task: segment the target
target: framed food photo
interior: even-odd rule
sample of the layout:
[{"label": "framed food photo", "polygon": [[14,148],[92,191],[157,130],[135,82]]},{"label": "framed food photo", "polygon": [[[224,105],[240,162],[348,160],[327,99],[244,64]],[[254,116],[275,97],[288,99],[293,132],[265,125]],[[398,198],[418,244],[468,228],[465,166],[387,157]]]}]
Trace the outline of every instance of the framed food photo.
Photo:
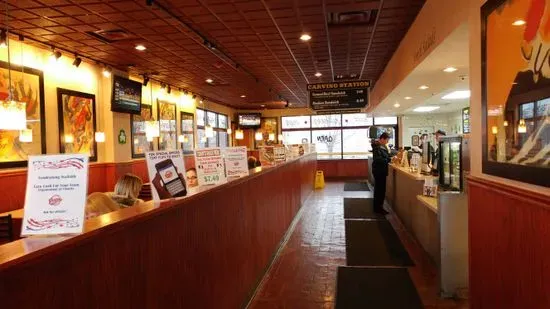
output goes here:
[{"label": "framed food photo", "polygon": [[177,150],[177,141],[176,118],[176,105],[170,102],[161,100],[157,100],[158,104],[157,110],[160,128],[159,144],[158,145],[159,150]]},{"label": "framed food photo", "polygon": [[59,133],[60,153],[73,153],[88,154],[90,157],[90,161],[97,161],[97,146],[95,140],[96,123],[95,110],[95,95],[59,88],[57,88],[58,104]]},{"label": "framed food photo", "polygon": [[482,169],[484,173],[547,187],[550,187],[550,113],[550,37],[548,33],[550,22],[548,15],[550,11],[550,2],[531,0],[489,0],[482,8],[482,108],[483,162]]},{"label": "framed food photo", "polygon": [[131,140],[132,158],[145,158],[145,152],[153,150],[152,142],[147,141],[146,130],[146,121],[154,121],[152,109],[152,106],[148,105],[142,104],[140,114],[138,115],[135,114],[131,115]]},{"label": "framed food photo", "polygon": [[[278,144],[278,122],[277,118],[261,118],[261,127],[260,129],[262,133],[262,140],[258,141],[255,140],[255,148],[258,148],[262,146],[272,146]],[[274,138],[270,140],[270,135]]]},{"label": "framed food photo", "polygon": [[17,102],[25,103],[26,121],[26,130],[22,131],[0,130],[0,168],[19,167],[27,166],[27,160],[29,155],[38,155],[46,153],[45,127],[44,84],[43,71],[11,64],[9,66],[7,62],[0,61],[0,100],[5,100],[9,97],[10,89],[12,93],[12,99]]}]

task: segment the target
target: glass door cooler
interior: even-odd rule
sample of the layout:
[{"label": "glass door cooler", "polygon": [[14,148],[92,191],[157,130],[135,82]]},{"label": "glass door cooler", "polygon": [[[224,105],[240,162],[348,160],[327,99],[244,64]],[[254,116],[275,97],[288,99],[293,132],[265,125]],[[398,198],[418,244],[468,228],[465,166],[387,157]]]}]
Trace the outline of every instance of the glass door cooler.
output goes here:
[{"label": "glass door cooler", "polygon": [[439,156],[438,161],[439,169],[439,185],[442,190],[449,191],[454,191],[463,192],[463,150],[463,138],[460,136],[443,137],[439,143]]}]

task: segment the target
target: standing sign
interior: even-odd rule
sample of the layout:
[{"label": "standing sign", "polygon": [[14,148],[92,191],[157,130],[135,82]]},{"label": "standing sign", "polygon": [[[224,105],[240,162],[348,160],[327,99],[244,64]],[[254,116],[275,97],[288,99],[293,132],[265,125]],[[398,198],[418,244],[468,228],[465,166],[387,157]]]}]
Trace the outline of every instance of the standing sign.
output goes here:
[{"label": "standing sign", "polygon": [[275,158],[274,147],[272,146],[263,146],[259,148],[259,156],[260,162],[262,166],[271,166],[275,164]]},{"label": "standing sign", "polygon": [[308,84],[307,88],[309,92],[309,99],[310,105],[313,110],[330,110],[339,109],[362,108],[368,105],[368,97],[370,84],[370,80],[364,80],[360,81],[341,82],[327,83]]},{"label": "standing sign", "polygon": [[227,173],[227,177],[239,177],[248,176],[249,174],[247,159],[247,148],[243,146],[244,147],[228,147],[223,149],[224,159]]},{"label": "standing sign", "polygon": [[226,182],[224,159],[223,161],[222,153],[220,148],[209,148],[207,149],[195,149],[195,162],[197,171],[199,186],[209,185],[214,185]]},{"label": "standing sign", "polygon": [[285,147],[281,145],[282,146],[275,146],[274,149],[274,160],[277,165],[286,161],[286,149]]},{"label": "standing sign", "polygon": [[85,215],[85,209],[88,179],[88,154],[66,154],[62,155],[29,156],[28,174],[21,236],[38,235],[71,234],[77,234],[82,232]]},{"label": "standing sign", "polygon": [[175,150],[173,151],[166,151],[146,152],[146,160],[148,169],[149,179],[151,179],[151,188],[153,200],[157,201],[169,198],[186,196],[187,192],[184,174],[185,172],[185,167],[181,150]]}]

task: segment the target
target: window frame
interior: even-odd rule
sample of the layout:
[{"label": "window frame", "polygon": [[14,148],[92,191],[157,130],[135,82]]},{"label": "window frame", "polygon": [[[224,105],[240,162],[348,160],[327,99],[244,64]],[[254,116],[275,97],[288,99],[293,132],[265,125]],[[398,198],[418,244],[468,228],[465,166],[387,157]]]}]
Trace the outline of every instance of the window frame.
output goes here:
[{"label": "window frame", "polygon": [[[196,135],[196,141],[195,143],[197,149],[198,148],[199,142],[200,144],[198,130],[205,130],[206,126],[209,125],[208,118],[208,114],[215,114],[215,123],[216,124],[212,125],[216,140],[216,145],[209,145],[209,139],[208,137],[204,143],[204,148],[216,147],[220,147],[220,132],[227,132],[227,128],[223,128],[219,127],[219,117],[222,116],[226,118],[226,123],[229,127],[229,116],[225,114],[201,108],[196,108],[195,114],[197,126],[196,127],[197,132]],[[203,111],[204,117],[203,122],[204,126],[199,125],[198,115],[197,111]],[[227,134],[226,139],[226,145],[230,146],[229,138],[229,134]]]}]

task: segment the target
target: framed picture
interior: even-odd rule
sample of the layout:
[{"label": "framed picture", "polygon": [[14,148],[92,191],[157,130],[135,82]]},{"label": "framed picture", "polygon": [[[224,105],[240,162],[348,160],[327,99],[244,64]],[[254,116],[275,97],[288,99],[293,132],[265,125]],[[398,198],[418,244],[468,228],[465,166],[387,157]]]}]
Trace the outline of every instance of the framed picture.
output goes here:
[{"label": "framed picture", "polygon": [[157,100],[158,106],[157,111],[160,128],[159,145],[159,150],[177,150],[177,142],[176,119],[176,105],[172,103],[165,101],[161,100]]},{"label": "framed picture", "polygon": [[547,34],[548,28],[547,14],[550,9],[550,3],[530,0],[507,1],[503,0],[489,0],[482,8],[482,108],[483,162],[482,169],[484,173],[543,186],[550,187],[550,158],[550,38]]},{"label": "framed picture", "polygon": [[0,61],[0,77],[3,82],[0,83],[0,99],[4,99],[8,98],[10,88],[13,95],[13,100],[25,103],[27,124],[26,138],[23,138],[23,132],[19,131],[10,131],[0,130],[0,168],[20,167],[27,166],[27,159],[29,155],[46,154],[45,125],[44,84],[43,72],[39,70],[20,66]]},{"label": "framed picture", "polygon": [[[278,143],[278,118],[261,118],[261,125],[260,129],[263,136],[262,140],[258,141],[255,140],[255,148],[258,148],[262,146],[272,146]],[[268,139],[271,133],[275,139],[272,140]]]},{"label": "framed picture", "polygon": [[142,104],[140,114],[138,115],[131,115],[131,140],[132,158],[145,158],[145,152],[153,150],[152,142],[147,141],[146,132],[146,128],[145,121],[154,121],[152,109],[152,106],[148,105]]},{"label": "framed picture", "polygon": [[185,112],[180,112],[181,130],[181,134],[184,140],[180,143],[184,154],[193,154],[194,146],[194,114]]},{"label": "framed picture", "polygon": [[88,154],[90,157],[90,161],[97,161],[97,146],[95,140],[96,123],[95,114],[95,95],[59,88],[57,88],[58,106],[59,135],[60,153],[73,153]]}]

